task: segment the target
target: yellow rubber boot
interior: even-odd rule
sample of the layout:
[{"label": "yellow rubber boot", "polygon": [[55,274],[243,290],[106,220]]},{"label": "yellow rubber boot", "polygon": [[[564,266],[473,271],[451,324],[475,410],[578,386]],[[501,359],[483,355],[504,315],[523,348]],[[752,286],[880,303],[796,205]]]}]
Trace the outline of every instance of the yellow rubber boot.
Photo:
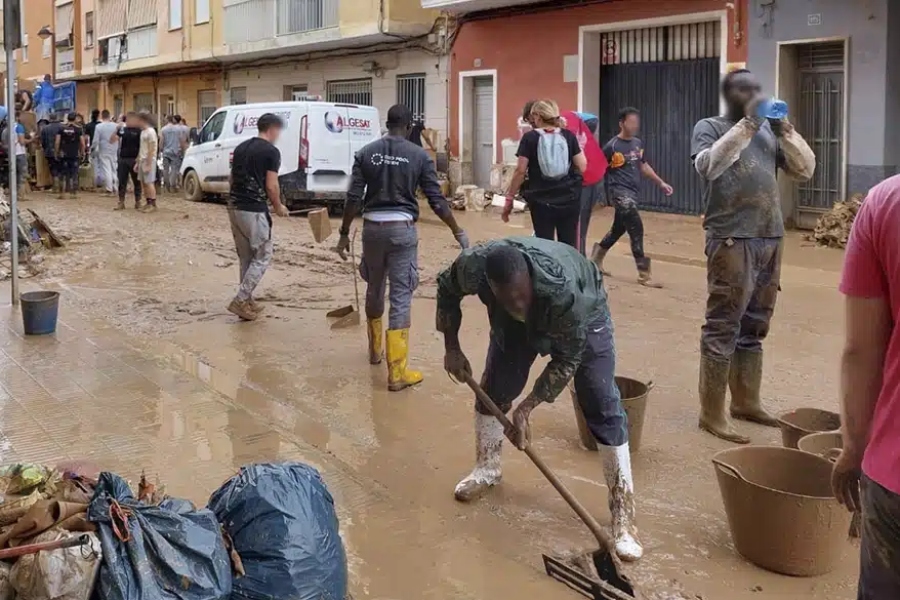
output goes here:
[{"label": "yellow rubber boot", "polygon": [[383,349],[384,345],[383,332],[383,323],[382,318],[367,319],[368,348],[370,364],[374,365],[381,364],[383,357]]},{"label": "yellow rubber boot", "polygon": [[408,357],[408,340],[409,328],[399,330],[387,330],[386,343],[386,353],[388,365],[388,387],[390,391],[399,391],[424,381],[422,373],[407,369]]}]

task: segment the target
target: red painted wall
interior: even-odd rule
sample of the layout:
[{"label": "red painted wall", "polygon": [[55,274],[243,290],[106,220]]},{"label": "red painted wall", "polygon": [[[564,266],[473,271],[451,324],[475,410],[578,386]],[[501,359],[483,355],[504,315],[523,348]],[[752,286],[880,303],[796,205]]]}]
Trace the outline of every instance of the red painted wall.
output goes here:
[{"label": "red painted wall", "polygon": [[[497,69],[498,137],[494,144],[499,156],[501,139],[517,137],[516,120],[525,102],[536,97],[554,98],[563,110],[577,108],[577,83],[564,83],[563,78],[563,56],[578,54],[579,30],[581,26],[727,9],[729,21],[729,44],[727,57],[729,62],[746,62],[747,0],[740,0],[740,40],[736,43],[734,32],[735,9],[725,6],[736,3],[723,0],[614,0],[606,3],[517,16],[513,15],[463,23],[457,35],[451,55],[450,131],[451,153],[456,157],[459,152],[458,127],[459,72],[482,69]],[[481,60],[480,66],[475,66],[476,58]]]}]

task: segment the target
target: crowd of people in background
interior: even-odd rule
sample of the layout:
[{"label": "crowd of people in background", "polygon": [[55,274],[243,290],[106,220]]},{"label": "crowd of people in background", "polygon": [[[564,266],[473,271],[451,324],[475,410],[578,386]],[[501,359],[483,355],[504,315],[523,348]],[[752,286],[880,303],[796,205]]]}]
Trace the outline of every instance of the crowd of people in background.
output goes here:
[{"label": "crowd of people in background", "polygon": [[57,112],[36,115],[31,109],[36,105],[30,94],[17,100],[14,128],[15,145],[11,153],[6,146],[7,115],[0,109],[2,151],[15,157],[18,198],[26,198],[29,190],[28,182],[36,182],[37,187],[49,188],[60,198],[77,198],[80,189],[95,189],[118,197],[117,210],[124,209],[129,187],[134,195],[135,208],[148,213],[157,209],[157,184],[161,184],[168,193],[176,193],[181,189],[180,168],[184,153],[189,144],[190,130],[181,115],[168,115],[161,129],[150,112],[132,112],[115,116],[108,110],[93,109],[88,123],[80,113],[61,114]]}]

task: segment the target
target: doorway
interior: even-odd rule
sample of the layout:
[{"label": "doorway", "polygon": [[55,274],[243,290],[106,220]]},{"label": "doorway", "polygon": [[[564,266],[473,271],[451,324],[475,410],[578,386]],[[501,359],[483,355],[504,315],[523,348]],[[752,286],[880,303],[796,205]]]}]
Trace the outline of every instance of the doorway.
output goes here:
[{"label": "doorway", "polygon": [[474,92],[473,113],[473,179],[476,185],[486,189],[490,188],[491,171],[495,155],[493,132],[494,112],[494,83],[492,77],[477,77],[473,83]]}]

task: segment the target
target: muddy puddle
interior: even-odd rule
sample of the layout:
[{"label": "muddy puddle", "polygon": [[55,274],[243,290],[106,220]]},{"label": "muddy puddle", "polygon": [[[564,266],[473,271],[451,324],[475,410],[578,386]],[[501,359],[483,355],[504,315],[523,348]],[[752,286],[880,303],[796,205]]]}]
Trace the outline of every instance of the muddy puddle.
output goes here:
[{"label": "muddy puddle", "polygon": [[[237,270],[224,207],[163,198],[158,214],[116,213],[101,200],[88,197],[76,204],[37,201],[30,203],[73,240],[67,249],[50,257],[38,284],[62,289],[65,307],[109,328],[123,355],[160,386],[154,415],[144,430],[152,437],[178,430],[178,414],[197,404],[190,432],[191,469],[206,462],[224,476],[248,461],[300,459],[321,469],[336,499],[350,559],[354,597],[385,600],[518,597],[560,600],[579,597],[542,573],[541,554],[593,548],[592,536],[523,455],[504,447],[504,483],[474,506],[456,504],[451,491],[474,461],[472,393],[452,383],[442,369],[442,341],[434,331],[434,276],[456,254],[451,234],[428,221],[420,225],[421,284],[413,310],[410,363],[426,375],[422,386],[396,395],[385,391],[385,368],[367,365],[364,327],[331,332],[324,312],[353,301],[350,266],[313,241],[303,218],[275,221],[275,262],[258,292],[267,309],[264,318],[252,324],[239,323],[223,309],[236,286]],[[704,273],[690,261],[698,244],[682,220],[646,219],[647,237],[684,259],[655,263],[655,277],[668,286],[661,291],[635,285],[625,242],[607,260],[616,277],[607,281],[615,321],[619,374],[654,383],[640,452],[634,458],[638,525],[647,556],[627,571],[650,599],[854,598],[856,559],[849,544],[845,564],[829,576],[796,580],[761,571],[734,554],[710,457],[728,445],[696,430],[696,350],[704,299]],[[834,407],[835,371],[821,369],[840,355],[840,298],[805,263],[815,261],[803,254],[798,266],[790,267],[767,351],[765,400],[777,411],[797,406]],[[580,448],[570,401],[563,401],[536,409],[532,425],[539,450],[577,496],[605,524],[609,519],[600,458]],[[487,347],[487,320],[477,299],[464,302],[463,347],[478,372]],[[489,215],[465,215],[461,218],[473,241],[532,232],[523,218],[505,226]],[[759,443],[778,444],[778,430],[741,425]],[[612,213],[597,216],[590,238],[602,236]],[[174,486],[189,490],[190,471]]]}]

